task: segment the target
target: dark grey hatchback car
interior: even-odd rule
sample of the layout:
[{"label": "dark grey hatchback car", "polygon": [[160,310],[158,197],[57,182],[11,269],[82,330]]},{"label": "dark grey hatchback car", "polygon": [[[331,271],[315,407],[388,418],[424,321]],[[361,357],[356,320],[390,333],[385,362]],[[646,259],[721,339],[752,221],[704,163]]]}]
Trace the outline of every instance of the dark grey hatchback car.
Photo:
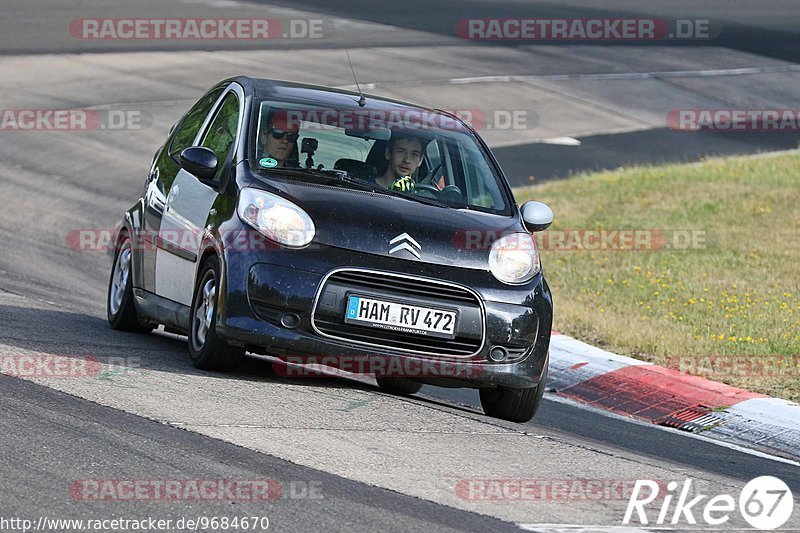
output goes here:
[{"label": "dark grey hatchback car", "polygon": [[547,373],[553,304],[531,233],[548,228],[553,214],[546,205],[531,201],[518,208],[508,184],[487,146],[470,126],[449,113],[347,91],[278,81],[236,77],[215,85],[176,123],[154,157],[141,197],[125,214],[118,228],[107,305],[110,326],[126,331],[149,331],[162,324],[166,330],[187,335],[190,358],[199,369],[233,370],[247,351],[297,363],[312,363],[375,374],[381,390],[403,394],[416,393],[423,384],[477,388],[486,414],[518,422],[532,419],[541,401]]}]

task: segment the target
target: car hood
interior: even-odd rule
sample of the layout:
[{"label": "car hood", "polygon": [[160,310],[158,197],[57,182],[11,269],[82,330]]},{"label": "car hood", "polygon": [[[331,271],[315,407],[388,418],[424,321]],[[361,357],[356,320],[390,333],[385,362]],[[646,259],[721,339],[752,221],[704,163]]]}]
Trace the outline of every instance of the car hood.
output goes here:
[{"label": "car hood", "polygon": [[[491,244],[503,234],[525,231],[518,218],[435,206],[396,196],[335,186],[304,182],[269,181],[270,188],[304,209],[315,223],[316,231],[314,242],[335,247],[395,258],[399,260],[451,265],[469,269],[488,270],[488,257]],[[252,184],[257,186],[259,179]]]}]

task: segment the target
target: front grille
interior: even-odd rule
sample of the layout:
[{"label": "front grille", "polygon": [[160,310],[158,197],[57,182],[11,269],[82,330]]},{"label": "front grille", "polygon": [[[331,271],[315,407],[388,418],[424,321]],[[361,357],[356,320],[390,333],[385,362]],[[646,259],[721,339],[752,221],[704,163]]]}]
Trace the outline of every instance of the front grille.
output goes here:
[{"label": "front grille", "polygon": [[[481,349],[483,342],[483,311],[479,300],[473,293],[454,285],[434,282],[426,279],[405,276],[401,277],[373,271],[345,270],[330,275],[319,293],[324,298],[327,289],[336,293],[340,303],[335,312],[319,313],[319,307],[314,311],[313,326],[324,335],[379,347],[428,355],[463,357],[474,355]],[[462,317],[465,310],[473,310],[480,318],[470,331],[460,325],[455,338],[445,339],[344,323],[344,294],[349,291],[384,297],[402,298],[423,305],[427,304],[457,307],[462,310]]]},{"label": "front grille", "polygon": [[328,278],[328,283],[339,282],[360,289],[370,289],[389,290],[399,295],[410,297],[430,297],[445,300],[451,302],[459,302],[470,303],[480,306],[474,295],[457,286],[445,285],[417,278],[408,278],[392,276],[375,272],[353,271],[348,270],[335,273]]}]

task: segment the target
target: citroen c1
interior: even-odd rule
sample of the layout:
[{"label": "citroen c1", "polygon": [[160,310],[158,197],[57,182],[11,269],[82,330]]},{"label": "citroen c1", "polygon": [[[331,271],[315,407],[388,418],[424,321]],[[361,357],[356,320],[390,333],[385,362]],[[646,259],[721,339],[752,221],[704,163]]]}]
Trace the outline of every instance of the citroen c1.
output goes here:
[{"label": "citroen c1", "polygon": [[532,233],[548,228],[554,215],[546,205],[530,201],[519,207],[496,160],[473,127],[449,113],[349,91],[272,80],[237,77],[220,82],[199,99],[174,126],[153,159],[141,198],[126,212],[116,232],[107,303],[108,321],[115,330],[149,331],[163,324],[165,330],[187,335],[190,359],[201,370],[231,370],[248,351],[286,360],[303,354],[334,362],[346,357],[379,357],[398,368],[438,369],[404,374],[376,373],[382,391],[413,395],[425,384],[479,389],[482,407],[488,415],[519,422],[532,419],[541,401],[547,372],[552,319],[552,300]]}]

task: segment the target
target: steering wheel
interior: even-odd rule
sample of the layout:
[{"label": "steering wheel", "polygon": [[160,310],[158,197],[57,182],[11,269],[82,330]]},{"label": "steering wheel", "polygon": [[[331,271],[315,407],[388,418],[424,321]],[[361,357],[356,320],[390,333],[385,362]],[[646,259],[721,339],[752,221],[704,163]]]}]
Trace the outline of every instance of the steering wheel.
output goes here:
[{"label": "steering wheel", "polygon": [[436,186],[429,184],[417,183],[413,190],[417,194],[434,199],[436,199],[439,197],[440,191]]}]

